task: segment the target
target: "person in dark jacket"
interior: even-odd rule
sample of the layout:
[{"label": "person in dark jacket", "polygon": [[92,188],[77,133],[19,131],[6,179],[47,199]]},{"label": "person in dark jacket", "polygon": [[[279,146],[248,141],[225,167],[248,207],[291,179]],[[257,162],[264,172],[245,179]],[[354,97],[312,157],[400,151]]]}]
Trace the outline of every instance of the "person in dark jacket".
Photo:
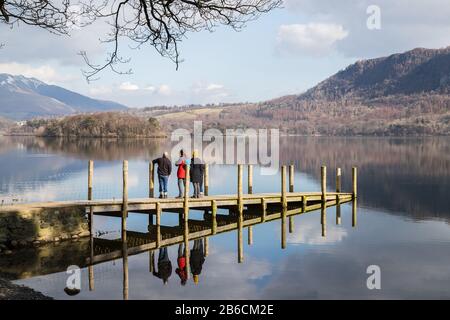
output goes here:
[{"label": "person in dark jacket", "polygon": [[168,280],[172,273],[172,265],[168,255],[168,251],[167,246],[163,248],[159,249],[158,264],[158,272],[155,271],[155,265],[154,258],[152,258],[153,274],[154,276],[159,278],[162,279],[164,284],[167,284]]},{"label": "person in dark jacket", "polygon": [[160,194],[159,198],[167,198],[167,190],[168,180],[172,170],[172,164],[169,158],[168,157],[168,153],[164,152],[163,156],[160,158],[155,159],[151,162],[158,165],[158,170],[157,170],[159,185],[159,190]]},{"label": "person in dark jacket", "polygon": [[203,265],[205,261],[203,245],[203,239],[196,239],[198,240],[194,240],[194,246],[192,250],[190,252],[190,266],[193,277],[194,283],[198,285],[199,279],[199,275],[201,274],[202,268]]},{"label": "person in dark jacket", "polygon": [[203,177],[205,168],[205,166],[203,162],[199,157],[198,159],[198,151],[195,150],[192,155],[192,157],[190,165],[190,179],[193,184],[194,190],[193,198],[200,198],[200,185],[203,181]]}]

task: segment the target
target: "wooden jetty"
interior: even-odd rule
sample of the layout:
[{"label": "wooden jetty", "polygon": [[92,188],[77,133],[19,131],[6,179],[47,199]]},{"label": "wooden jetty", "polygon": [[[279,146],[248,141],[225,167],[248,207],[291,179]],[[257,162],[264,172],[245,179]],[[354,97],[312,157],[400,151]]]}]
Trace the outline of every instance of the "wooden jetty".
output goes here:
[{"label": "wooden jetty", "polygon": [[[326,237],[327,221],[326,216],[327,207],[336,206],[336,224],[341,224],[341,204],[352,202],[352,226],[356,227],[357,169],[352,168],[352,192],[341,192],[342,173],[340,167],[336,171],[336,189],[332,192],[327,189],[326,177],[327,173],[326,167],[321,167],[321,190],[317,192],[296,192],[294,182],[294,165],[281,167],[280,193],[254,193],[253,178],[253,166],[249,165],[247,171],[248,176],[247,193],[243,194],[243,179],[244,165],[237,165],[237,193],[229,195],[209,195],[208,168],[205,175],[205,196],[198,198],[189,198],[189,167],[187,173],[184,198],[154,199],[154,166],[149,164],[149,198],[128,199],[128,161],[123,161],[123,194],[122,199],[93,200],[93,184],[94,164],[89,160],[88,169],[88,185],[87,200],[34,203],[14,206],[15,211],[20,206],[31,208],[55,208],[75,207],[84,209],[88,217],[91,232],[89,256],[84,261],[89,273],[89,289],[94,291],[94,265],[119,258],[123,259],[123,297],[128,300],[128,256],[148,251],[151,260],[156,249],[184,243],[187,273],[189,276],[189,257],[190,253],[189,242],[200,239],[204,241],[206,256],[209,248],[208,238],[221,233],[237,231],[237,261],[241,264],[244,260],[244,229],[247,229],[247,245],[253,245],[253,226],[280,219],[281,231],[281,249],[287,248],[287,228],[289,233],[294,232],[294,216],[320,210],[321,214],[320,221],[322,228],[322,236]],[[94,237],[93,227],[96,215],[121,218],[121,235],[119,239],[109,240]],[[148,215],[148,232],[143,233],[127,230],[127,220],[129,213]],[[178,224],[174,226],[166,226],[161,224],[161,215],[172,213],[178,214]],[[190,210],[199,210],[203,212],[203,220],[196,220],[189,217]],[[148,267],[152,269],[151,262]]]}]

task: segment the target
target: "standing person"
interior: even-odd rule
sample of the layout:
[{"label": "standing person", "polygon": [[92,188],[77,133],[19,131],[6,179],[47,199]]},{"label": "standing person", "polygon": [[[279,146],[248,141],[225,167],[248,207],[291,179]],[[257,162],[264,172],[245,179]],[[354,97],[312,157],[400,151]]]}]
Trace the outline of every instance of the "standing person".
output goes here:
[{"label": "standing person", "polygon": [[186,168],[190,161],[189,160],[185,155],[183,150],[180,150],[180,157],[176,163],[175,165],[178,167],[177,172],[178,184],[179,194],[178,198],[183,198],[184,194],[184,188],[186,176]]},{"label": "standing person", "polygon": [[178,253],[178,260],[177,258],[178,267],[176,270],[176,272],[180,278],[181,282],[182,287],[183,286],[186,284],[187,278],[186,262],[186,258],[184,253],[183,246],[182,244],[179,244]]},{"label": "standing person", "polygon": [[157,164],[158,166],[157,175],[158,173],[159,189],[160,194],[159,198],[167,198],[167,190],[168,180],[171,173],[172,168],[172,164],[169,158],[168,157],[168,152],[164,152],[162,157],[152,160],[153,164]]},{"label": "standing person", "polygon": [[201,184],[203,180],[204,170],[205,166],[203,162],[199,157],[198,159],[198,151],[194,150],[191,161],[190,166],[190,179],[193,184],[194,188],[194,194],[191,198],[200,198],[200,184]]},{"label": "standing person", "polygon": [[168,280],[172,273],[172,265],[168,255],[168,251],[167,246],[163,248],[159,249],[158,264],[158,272],[154,271],[156,270],[154,264],[154,257],[152,260],[153,270],[153,275],[158,278],[162,279],[164,284],[167,284]]},{"label": "standing person", "polygon": [[198,240],[194,240],[194,246],[190,253],[190,263],[191,271],[193,275],[194,283],[198,284],[199,280],[199,276],[201,273],[203,264],[204,264],[205,259],[204,254],[203,243],[203,239],[196,239]]}]

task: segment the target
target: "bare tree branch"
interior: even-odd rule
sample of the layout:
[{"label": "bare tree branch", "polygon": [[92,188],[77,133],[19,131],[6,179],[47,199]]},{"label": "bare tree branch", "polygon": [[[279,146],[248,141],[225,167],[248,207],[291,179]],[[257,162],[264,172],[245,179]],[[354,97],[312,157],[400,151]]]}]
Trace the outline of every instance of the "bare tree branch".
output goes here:
[{"label": "bare tree branch", "polygon": [[[144,45],[151,45],[162,56],[171,59],[178,69],[180,61],[179,43],[186,38],[187,33],[205,30],[212,31],[219,25],[226,25],[238,31],[245,27],[246,23],[257,18],[262,14],[281,6],[283,0],[33,0],[0,0],[0,21],[12,25],[19,22],[40,27],[58,34],[69,34],[71,20],[80,16],[86,21],[84,25],[104,20],[111,26],[111,30],[101,41],[112,46],[105,63],[91,63],[86,52],[80,52],[89,69],[82,72],[88,81],[95,80],[98,74],[107,68],[118,73],[130,73],[132,70],[120,71],[116,65],[129,62],[128,58],[121,57],[119,52],[121,43],[134,43],[133,48],[138,48]],[[71,1],[79,1],[80,10],[75,17],[70,11]]]}]

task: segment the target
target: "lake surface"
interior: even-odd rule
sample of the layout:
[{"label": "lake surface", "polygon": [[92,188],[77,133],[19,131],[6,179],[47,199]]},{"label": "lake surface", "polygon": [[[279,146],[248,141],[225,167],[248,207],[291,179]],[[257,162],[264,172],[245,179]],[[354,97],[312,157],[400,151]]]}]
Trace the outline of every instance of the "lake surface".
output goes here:
[{"label": "lake surface", "polygon": [[[327,237],[321,236],[320,211],[294,217],[293,232],[287,234],[287,248],[282,250],[280,244],[280,220],[253,226],[253,245],[244,244],[244,263],[237,263],[237,231],[215,235],[209,238],[209,249],[197,285],[191,277],[183,287],[176,272],[178,245],[167,248],[173,271],[167,284],[149,273],[149,252],[128,257],[129,299],[330,299],[343,298],[380,299],[450,298],[450,153],[450,138],[364,138],[282,137],[280,149],[281,164],[296,164],[295,181],[296,191],[320,191],[320,167],[325,164],[328,169],[328,189],[333,191],[335,167],[342,167],[344,193],[351,190],[351,167],[358,166],[357,226],[352,228],[352,204],[348,203],[341,206],[342,225],[335,225],[335,207],[327,208]],[[170,142],[162,140],[127,140],[123,141],[96,139],[74,140],[0,137],[0,202],[6,204],[39,201],[86,199],[87,160],[94,160],[94,199],[121,198],[122,159],[129,159],[129,197],[146,197],[148,193],[148,161],[170,148]],[[73,255],[83,255],[83,251],[62,245],[58,248],[51,246],[32,252],[28,249],[15,261],[9,261],[7,269],[0,261],[0,275],[22,268],[13,282],[26,285],[57,299],[123,299],[123,265],[122,258],[94,265],[95,291],[88,290],[88,268],[82,268],[81,292],[72,298],[64,292],[68,276],[65,271]],[[236,193],[236,166],[210,166],[210,194]],[[263,176],[255,169],[254,192],[280,192],[280,176]],[[120,218],[95,217],[95,230],[113,238],[119,236]],[[367,285],[367,268],[373,264],[381,269],[381,290],[368,290]],[[147,232],[148,217],[138,214],[129,214],[128,230]],[[179,220],[177,214],[163,213],[162,224],[173,225]],[[173,175],[169,182],[169,196],[177,196],[176,179]],[[26,269],[27,259],[33,261]],[[194,217],[202,212],[191,212]]]}]

